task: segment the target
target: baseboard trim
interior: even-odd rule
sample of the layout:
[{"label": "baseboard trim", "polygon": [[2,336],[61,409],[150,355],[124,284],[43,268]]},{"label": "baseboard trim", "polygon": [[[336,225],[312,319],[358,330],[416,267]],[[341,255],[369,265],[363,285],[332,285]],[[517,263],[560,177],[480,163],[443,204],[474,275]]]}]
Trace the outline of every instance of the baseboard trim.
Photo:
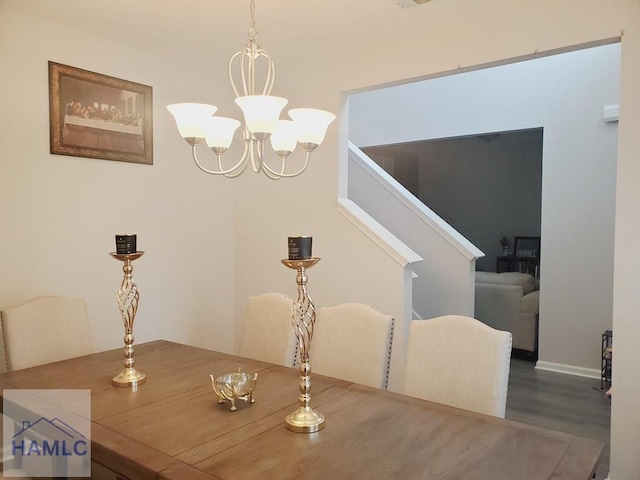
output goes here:
[{"label": "baseboard trim", "polygon": [[601,379],[601,374],[600,370],[581,367],[570,365],[541,361],[537,361],[535,368],[541,370],[554,372],[595,379]]}]

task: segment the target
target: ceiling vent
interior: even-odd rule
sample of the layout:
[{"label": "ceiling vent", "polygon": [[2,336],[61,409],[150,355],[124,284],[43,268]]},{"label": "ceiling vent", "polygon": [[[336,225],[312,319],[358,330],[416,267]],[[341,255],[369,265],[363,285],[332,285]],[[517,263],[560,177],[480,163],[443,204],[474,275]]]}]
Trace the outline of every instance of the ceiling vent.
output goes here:
[{"label": "ceiling vent", "polygon": [[427,3],[430,0],[389,0],[403,8],[410,7],[415,7],[415,6]]}]

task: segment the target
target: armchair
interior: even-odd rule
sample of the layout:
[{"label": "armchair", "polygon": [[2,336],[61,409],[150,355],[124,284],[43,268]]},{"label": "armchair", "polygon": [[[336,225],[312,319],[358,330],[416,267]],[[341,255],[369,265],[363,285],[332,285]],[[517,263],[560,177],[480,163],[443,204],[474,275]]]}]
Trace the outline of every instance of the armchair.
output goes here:
[{"label": "armchair", "polygon": [[493,328],[511,332],[513,337],[513,349],[517,349],[532,353],[537,351],[538,316],[539,310],[539,290],[536,280],[529,274],[513,272],[502,273],[486,272],[476,272],[475,291],[475,304],[474,317]]}]

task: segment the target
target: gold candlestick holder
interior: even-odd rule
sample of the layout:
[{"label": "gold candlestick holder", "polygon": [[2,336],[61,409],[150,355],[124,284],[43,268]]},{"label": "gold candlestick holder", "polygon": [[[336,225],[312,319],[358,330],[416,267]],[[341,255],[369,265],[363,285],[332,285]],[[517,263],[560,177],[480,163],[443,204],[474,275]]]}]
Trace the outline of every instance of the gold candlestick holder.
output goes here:
[{"label": "gold candlestick holder", "polygon": [[287,416],[285,425],[287,429],[300,433],[312,433],[322,430],[325,425],[325,417],[311,407],[310,353],[314,327],[316,319],[315,308],[306,288],[307,280],[306,270],[316,264],[321,258],[311,258],[302,260],[293,260],[285,259],[280,261],[286,266],[297,271],[296,281],[297,285],[297,296],[292,308],[292,324],[297,338],[300,362],[300,384],[299,407],[292,413]]},{"label": "gold candlestick holder", "polygon": [[124,340],[125,345],[124,350],[124,370],[113,378],[112,384],[118,387],[136,387],[146,382],[146,375],[138,371],[134,368],[134,350],[133,345],[134,341],[133,330],[133,326],[139,302],[139,293],[134,281],[132,273],[133,269],[132,262],[140,257],[144,254],[143,250],[138,252],[126,254],[110,253],[113,258],[124,262],[123,269],[124,277],[117,295],[117,300],[122,318],[124,322],[125,335]]}]

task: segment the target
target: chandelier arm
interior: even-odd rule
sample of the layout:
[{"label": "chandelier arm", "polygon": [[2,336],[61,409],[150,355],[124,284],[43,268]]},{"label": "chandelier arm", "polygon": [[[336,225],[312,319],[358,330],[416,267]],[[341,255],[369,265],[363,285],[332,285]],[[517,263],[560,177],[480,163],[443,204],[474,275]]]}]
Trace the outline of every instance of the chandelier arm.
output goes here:
[{"label": "chandelier arm", "polygon": [[[246,168],[248,164],[248,144],[249,143],[245,142],[245,147],[241,159],[231,168],[227,170],[227,172],[223,174],[226,178],[235,178],[242,174]],[[222,170],[221,163],[218,164]]]},{"label": "chandelier arm", "polygon": [[235,95],[237,99],[237,97],[241,96],[237,88],[233,79],[233,70],[232,72],[233,64],[234,60],[240,55],[241,55],[245,52],[243,51],[239,51],[234,54],[231,58],[229,62],[228,69],[228,73],[229,79]]},{"label": "chandelier arm", "polygon": [[[245,87],[245,93],[251,95],[255,94],[255,44],[250,44],[250,52],[248,56],[247,64],[247,81],[248,87]],[[247,56],[243,56],[243,61],[247,57]],[[244,74],[244,67],[243,72]]]},{"label": "chandelier arm", "polygon": [[262,165],[263,150],[264,142],[260,142],[253,139],[249,141],[251,142],[250,149],[250,153],[252,168],[255,173],[260,172]]},{"label": "chandelier arm", "polygon": [[265,176],[271,180],[278,180],[282,177],[273,174],[268,171],[267,169],[263,169],[263,174],[264,172]]},{"label": "chandelier arm", "polygon": [[197,157],[196,145],[192,145],[192,156],[194,161],[198,167],[199,168],[206,173],[214,175],[221,174],[221,172],[217,172],[212,170],[210,170],[201,165]]},{"label": "chandelier arm", "polygon": [[240,161],[248,163],[249,152],[250,146],[250,142],[246,140],[244,142],[244,147],[243,154]]},{"label": "chandelier arm", "polygon": [[[245,149],[242,156],[237,163],[228,169],[224,170],[222,174],[230,178],[235,178],[245,171],[248,162],[247,147],[245,143]],[[218,160],[220,168],[222,171],[221,158],[220,156]]]},{"label": "chandelier arm", "polygon": [[[245,54],[241,58],[241,77],[243,89],[243,95],[253,95],[254,91],[252,87],[252,65],[254,61],[253,56],[252,45],[248,45],[245,49]],[[248,80],[246,73],[249,73]],[[245,68],[245,62],[247,62],[247,66]]]},{"label": "chandelier arm", "polygon": [[261,162],[263,168],[262,170],[266,177],[272,180],[279,180],[284,173],[286,156],[280,157],[282,162],[281,167],[280,173],[276,172],[269,167],[264,161]]},{"label": "chandelier arm", "polygon": [[306,156],[305,162],[301,169],[294,173],[284,173],[284,159],[283,162],[283,170],[279,173],[268,166],[269,165],[265,162],[262,163],[263,170],[266,176],[273,179],[272,175],[273,176],[279,178],[292,178],[297,176],[303,173],[307,168],[310,162],[311,152],[307,151]]},{"label": "chandelier arm", "polygon": [[247,163],[246,160],[246,154],[232,167],[226,170],[222,169],[221,158],[221,154],[216,154],[218,158],[219,171],[208,169],[201,164],[197,158],[197,154],[196,145],[192,145],[192,156],[196,164],[200,169],[206,173],[213,175],[223,175],[228,176],[232,173],[237,172],[234,176],[241,174],[246,168]]},{"label": "chandelier arm", "polygon": [[[275,81],[275,66],[268,53],[265,49],[258,47],[254,44],[250,44],[243,49],[232,56],[228,66],[228,75],[236,97],[255,94],[255,74],[256,70],[255,63],[255,59],[259,57],[264,57],[268,65],[265,82],[262,95],[270,95]],[[243,91],[242,95],[234,82],[233,73],[233,64],[237,59],[240,55],[240,77]]]},{"label": "chandelier arm", "polygon": [[269,83],[268,92],[267,94],[270,94],[271,90],[272,90],[275,79],[275,66],[271,59],[267,56],[270,66],[269,71],[268,78],[267,82]]},{"label": "chandelier arm", "polygon": [[[225,171],[224,170],[222,163],[222,155],[218,153],[217,157],[218,167],[221,172]],[[234,177],[233,173],[232,173],[234,169],[236,169],[238,165],[236,164],[237,165],[231,168],[231,172],[226,172],[221,174],[225,176],[225,177],[232,178]],[[238,173],[234,175],[238,175],[242,173],[244,169],[240,168]]]},{"label": "chandelier arm", "polygon": [[264,57],[266,60],[268,66],[267,73],[263,90],[262,95],[270,95],[274,84],[275,78],[275,66],[268,53],[266,49],[259,47],[256,52],[256,56]]},{"label": "chandelier arm", "polygon": [[234,173],[235,172],[225,173],[222,175],[226,178],[235,178],[241,175],[244,171],[246,167],[246,163],[242,168],[239,169]]}]

